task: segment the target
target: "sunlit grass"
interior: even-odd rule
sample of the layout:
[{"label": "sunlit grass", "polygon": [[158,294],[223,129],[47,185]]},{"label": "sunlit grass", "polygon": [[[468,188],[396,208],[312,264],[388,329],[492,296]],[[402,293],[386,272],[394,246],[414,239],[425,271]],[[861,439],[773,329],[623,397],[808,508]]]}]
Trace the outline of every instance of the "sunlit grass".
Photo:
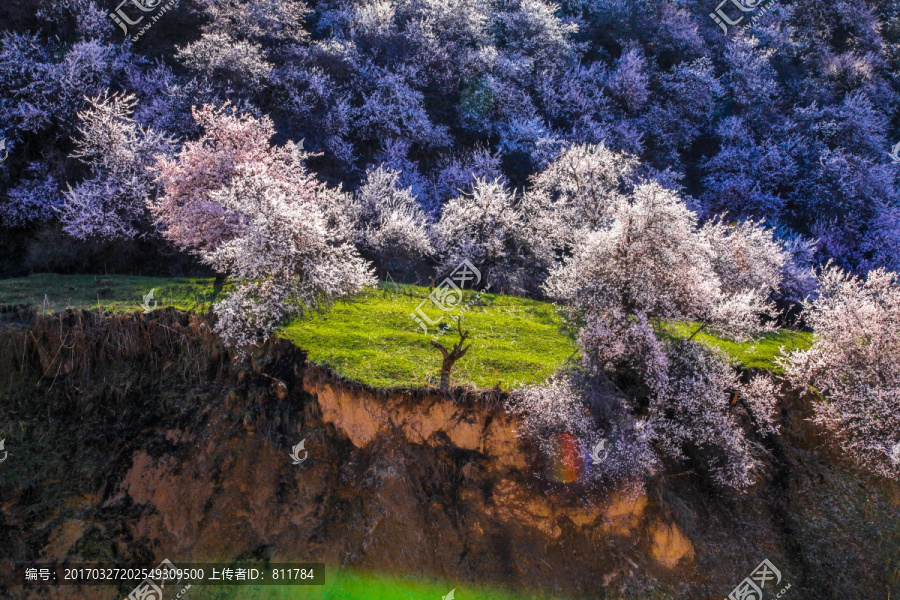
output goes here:
[{"label": "sunlit grass", "polygon": [[[313,314],[293,322],[284,329],[283,335],[308,351],[311,361],[329,365],[342,375],[379,387],[432,385],[441,363],[439,352],[430,344],[435,328],[425,335],[410,315],[429,294],[428,287],[383,285],[380,289],[349,302],[339,302],[326,314]],[[463,315],[463,329],[470,331],[471,349],[454,368],[455,381],[482,387],[502,386],[505,390],[524,383],[535,383],[545,380],[577,353],[577,347],[571,335],[566,334],[562,320],[552,304],[514,297],[486,294]],[[446,346],[452,345],[459,337],[454,331],[439,337],[439,342]],[[467,303],[475,294],[467,293],[461,304]],[[433,308],[429,312],[433,318],[436,312]]]},{"label": "sunlit grass", "polygon": [[[312,312],[287,324],[280,334],[308,351],[312,362],[329,365],[343,376],[379,387],[405,387],[432,384],[440,366],[440,354],[429,342],[436,329],[424,335],[410,315],[429,294],[428,288],[384,283],[379,288],[348,301],[339,302],[324,314]],[[552,304],[514,297],[486,294],[463,316],[463,326],[470,331],[471,350],[454,368],[454,381],[459,384],[509,389],[518,385],[544,381],[578,351],[573,338],[565,332],[563,322]],[[218,292],[213,288],[213,279],[164,278],[115,275],[40,275],[0,281],[0,304],[29,304],[48,314],[68,309],[102,309],[117,312],[139,311],[143,296],[153,289],[158,308],[171,306],[184,310],[206,311],[225,289]],[[456,342],[456,335],[448,333],[438,340],[446,346]],[[440,313],[431,307],[429,313],[433,319]],[[467,303],[474,294],[468,292],[463,302]]]},{"label": "sunlit grass", "polygon": [[[325,313],[310,313],[285,325],[279,334],[307,350],[311,361],[332,367],[339,375],[378,387],[410,387],[435,384],[440,365],[440,353],[430,345],[434,327],[425,335],[410,315],[428,295],[429,288],[384,283],[375,289],[349,301],[340,301]],[[507,389],[543,381],[569,361],[579,361],[576,341],[551,303],[485,293],[463,316],[463,328],[470,331],[471,350],[454,368],[454,383],[485,388],[497,386]],[[0,280],[0,304],[30,304],[49,314],[67,309],[101,309],[119,312],[139,311],[143,296],[152,289],[159,308],[171,306],[182,310],[205,311],[230,288],[215,289],[213,278],[173,278],[112,275],[63,275],[41,274],[25,278]],[[724,352],[730,360],[745,367],[778,371],[775,360],[782,350],[806,349],[811,344],[812,334],[781,330],[751,342],[736,342],[703,332],[694,339]],[[689,323],[665,323],[659,334],[688,338],[697,325]],[[446,346],[452,345],[458,337],[450,331],[438,340]],[[426,301],[427,313],[433,318],[441,314]],[[461,304],[466,304],[475,294],[467,292]]]},{"label": "sunlit grass", "polygon": [[[721,351],[732,361],[746,368],[763,369],[781,373],[776,360],[782,353],[782,349],[786,352],[808,349],[812,343],[812,333],[782,329],[776,332],[767,333],[753,341],[737,342],[702,331],[693,338],[697,341]],[[694,323],[668,322],[663,327],[664,332],[679,338],[689,338],[697,329],[699,325]]]}]

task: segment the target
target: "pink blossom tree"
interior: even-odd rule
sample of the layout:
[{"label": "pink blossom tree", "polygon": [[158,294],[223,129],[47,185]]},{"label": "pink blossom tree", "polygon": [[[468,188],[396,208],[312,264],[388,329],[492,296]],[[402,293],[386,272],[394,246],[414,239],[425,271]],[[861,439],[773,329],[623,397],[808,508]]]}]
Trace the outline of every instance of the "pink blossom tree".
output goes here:
[{"label": "pink blossom tree", "polygon": [[319,309],[337,298],[353,294],[376,282],[368,266],[345,237],[345,233],[329,226],[325,208],[339,199],[340,191],[328,188],[307,172],[303,162],[307,155],[294,146],[272,147],[268,141],[275,131],[270,120],[232,113],[228,107],[218,109],[207,106],[195,111],[195,117],[205,132],[199,140],[186,143],[176,158],[159,160],[160,180],[165,190],[153,208],[167,235],[177,246],[191,250],[219,273],[228,274],[236,281],[233,293],[215,305],[218,332],[232,345],[242,348],[267,339],[282,320],[310,309]]}]

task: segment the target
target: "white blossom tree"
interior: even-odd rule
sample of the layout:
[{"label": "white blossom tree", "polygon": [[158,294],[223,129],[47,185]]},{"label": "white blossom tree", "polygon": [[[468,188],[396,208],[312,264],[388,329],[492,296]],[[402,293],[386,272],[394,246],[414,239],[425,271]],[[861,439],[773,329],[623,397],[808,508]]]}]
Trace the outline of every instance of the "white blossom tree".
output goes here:
[{"label": "white blossom tree", "polygon": [[[741,490],[751,484],[759,466],[756,454],[740,424],[741,415],[747,415],[760,435],[770,435],[778,432],[776,386],[768,375],[757,375],[744,382],[725,360],[698,343],[684,340],[661,341],[645,317],[607,313],[589,315],[579,335],[584,370],[589,376],[605,383],[606,393],[599,395],[603,413],[607,414],[607,421],[627,423],[635,419],[625,415],[640,415],[643,431],[655,451],[654,462],[666,460],[681,462],[690,458],[705,469],[716,483],[724,487]],[[623,398],[619,399],[607,390],[615,388]],[[640,445],[635,451],[643,454],[648,451]]]},{"label": "white blossom tree", "polygon": [[93,176],[67,191],[59,213],[64,231],[76,238],[83,239],[91,237],[111,239],[122,237],[133,237],[148,233],[152,220],[145,204],[156,194],[155,176],[151,169],[155,165],[157,157],[170,155],[174,150],[174,141],[169,137],[137,124],[131,119],[135,106],[135,96],[105,95],[90,100],[90,107],[78,115],[83,125],[79,129],[81,135],[74,155],[90,165]]},{"label": "white blossom tree", "polygon": [[779,240],[788,258],[782,270],[782,282],[780,288],[780,299],[786,302],[794,304],[802,302],[815,293],[817,285],[814,268],[816,251],[816,241],[789,231],[781,230]]},{"label": "white blossom tree", "polygon": [[205,32],[199,40],[179,50],[178,57],[185,65],[200,72],[207,81],[224,81],[246,88],[255,88],[269,81],[272,66],[266,59],[265,52],[258,43],[244,40],[235,40],[225,33],[213,32]]},{"label": "white blossom tree", "polygon": [[10,190],[8,194],[8,202],[0,204],[0,227],[23,227],[36,223],[45,223],[51,221],[55,217],[64,200],[63,193],[59,191],[58,184],[52,174],[47,173],[47,165],[43,163],[32,163],[27,170],[35,176],[25,181],[18,186]]},{"label": "white blossom tree", "polygon": [[[701,345],[687,341],[680,341],[672,344],[667,351],[669,367],[665,384],[654,391],[650,404],[650,420],[656,447],[670,459],[682,460],[690,456],[699,461],[712,478],[721,486],[741,490],[751,485],[759,463],[729,402],[735,393],[740,395],[741,387],[734,369],[719,357]],[[764,424],[760,429],[771,432],[774,427],[773,414],[774,394],[760,397],[760,392],[773,392],[757,381],[752,389],[755,407],[765,409],[754,416]]]},{"label": "white blossom tree", "polygon": [[781,247],[756,225],[742,225],[733,230],[719,223],[699,229],[696,215],[688,209],[676,194],[653,181],[636,186],[631,196],[619,198],[611,208],[606,226],[584,235],[568,260],[551,273],[545,288],[549,295],[564,301],[583,314],[615,310],[628,314],[642,314],[659,319],[678,319],[696,321],[738,338],[768,330],[758,316],[772,310],[767,300],[780,283],[780,268],[784,262]]},{"label": "white blossom tree", "polygon": [[401,188],[398,172],[381,167],[368,170],[366,181],[353,196],[353,202],[350,208],[354,225],[356,241],[368,255],[372,256],[382,271],[407,270],[415,263],[433,254],[434,250],[430,239],[429,222],[426,214],[420,207],[410,188]]},{"label": "white blossom tree", "polygon": [[[785,258],[782,246],[758,223],[725,224],[720,220],[699,228],[697,218],[675,193],[652,181],[635,186],[631,195],[614,195],[601,226],[578,237],[571,257],[553,271],[544,287],[549,295],[566,303],[571,318],[583,325],[579,335],[584,370],[593,376],[610,379],[628,398],[632,412],[648,414],[648,433],[661,455],[678,462],[689,457],[703,465],[717,483],[740,490],[751,484],[757,463],[735,412],[748,411],[760,434],[774,431],[774,387],[764,379],[742,384],[731,366],[692,340],[662,342],[652,325],[666,319],[698,321],[739,340],[771,328],[759,318],[770,311],[769,298],[779,287]],[[738,408],[732,408],[727,400],[735,394],[745,399]]]},{"label": "white blossom tree", "polygon": [[625,315],[617,310],[601,313],[590,313],[585,316],[585,323],[579,332],[578,343],[582,353],[582,367],[588,374],[618,381],[623,390],[633,396],[648,396],[652,391],[664,388],[667,382],[669,364],[665,350],[645,315]]},{"label": "white blossom tree", "polygon": [[647,62],[642,52],[636,48],[630,48],[616,62],[615,68],[607,80],[605,90],[606,94],[626,112],[632,114],[636,113],[645,106],[650,96],[649,84],[650,80]]},{"label": "white blossom tree", "polygon": [[508,182],[502,172],[499,153],[492,153],[484,148],[477,148],[461,156],[445,158],[440,169],[433,180],[433,196],[439,201],[443,202],[456,197],[460,194],[472,192],[477,179],[497,181],[508,186]]},{"label": "white blossom tree", "polygon": [[829,430],[840,448],[856,463],[882,476],[900,480],[900,287],[897,274],[881,269],[871,271],[864,280],[833,266],[827,266],[818,276],[820,288],[818,297],[805,303],[803,317],[814,333],[814,341],[810,350],[792,352],[782,362],[791,380],[802,388],[809,386],[820,398],[814,403],[815,421]]},{"label": "white blossom tree", "polygon": [[637,158],[627,154],[614,152],[601,143],[596,145],[576,144],[565,150],[540,173],[532,177],[532,185],[525,198],[525,203],[536,221],[547,221],[546,226],[542,228],[542,237],[558,248],[570,247],[580,232],[594,230],[606,224],[614,207],[628,194],[630,181],[638,164]]},{"label": "white blossom tree", "polygon": [[447,203],[434,230],[435,245],[441,257],[439,271],[449,272],[455,268],[465,259],[470,260],[482,273],[494,290],[503,290],[507,292],[521,291],[534,286],[531,277],[542,266],[531,257],[525,220],[514,193],[498,180],[490,181],[477,178],[472,193],[465,193]]},{"label": "white blossom tree", "polygon": [[209,29],[227,34],[233,39],[248,40],[276,45],[303,42],[308,40],[308,34],[304,26],[304,19],[310,11],[304,2],[296,0],[201,0],[197,3],[202,6],[210,21]]},{"label": "white blossom tree", "polygon": [[589,486],[597,486],[606,491],[615,490],[641,491],[648,478],[657,473],[660,465],[657,455],[652,446],[652,434],[648,421],[631,417],[622,405],[605,406],[598,412],[592,404],[593,396],[604,391],[596,389],[595,382],[575,374],[561,374],[542,384],[519,388],[508,398],[507,405],[510,412],[523,420],[524,432],[536,446],[545,461],[550,463],[559,459],[557,443],[561,435],[573,436],[585,455],[602,442],[604,460],[591,466],[581,482]]}]

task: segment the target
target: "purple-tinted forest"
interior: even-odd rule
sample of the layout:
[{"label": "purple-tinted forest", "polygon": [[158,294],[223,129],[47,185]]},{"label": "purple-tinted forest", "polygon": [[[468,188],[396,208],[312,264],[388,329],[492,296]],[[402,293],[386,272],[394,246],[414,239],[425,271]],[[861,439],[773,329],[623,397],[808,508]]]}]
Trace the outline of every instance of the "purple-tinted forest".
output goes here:
[{"label": "purple-tinted forest", "polygon": [[[103,266],[108,272],[188,273],[201,267],[163,236],[149,206],[167,192],[158,178],[159,157],[174,157],[204,132],[191,110],[204,106],[272,124],[272,146],[302,143],[310,176],[328,185],[381,198],[390,193],[403,208],[393,235],[405,239],[404,261],[387,255],[364,221],[382,219],[376,202],[356,218],[355,244],[382,272],[406,279],[455,260],[459,237],[447,209],[465,192],[503,196],[485,211],[510,213],[538,205],[527,196],[557,195],[580,170],[592,174],[590,160],[570,164],[572,173],[550,182],[568,148],[601,145],[630,161],[617,184],[624,188],[649,180],[676,192],[703,220],[727,213],[726,219],[762,219],[784,244],[808,253],[807,241],[814,243],[817,263],[828,261],[861,274],[878,267],[900,269],[900,169],[888,155],[899,138],[900,58],[898,8],[892,2],[772,3],[726,32],[708,16],[716,7],[708,1],[502,1],[302,2],[295,0],[179,0],[149,26],[132,4],[117,7],[137,25],[116,24],[111,1],[14,1],[0,8],[0,130],[9,156],[0,167],[0,221],[6,238],[0,270],[5,275],[51,270],[71,273]],[[535,266],[526,226],[500,242],[511,258],[503,269],[507,291],[536,291],[550,265]]]}]

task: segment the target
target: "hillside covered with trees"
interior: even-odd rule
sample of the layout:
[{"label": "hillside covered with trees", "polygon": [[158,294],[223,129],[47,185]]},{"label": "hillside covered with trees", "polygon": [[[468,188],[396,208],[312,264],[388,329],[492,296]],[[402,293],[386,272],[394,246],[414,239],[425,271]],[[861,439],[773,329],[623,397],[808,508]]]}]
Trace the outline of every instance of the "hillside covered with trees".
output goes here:
[{"label": "hillside covered with trees", "polygon": [[[461,448],[505,461],[507,450],[490,455],[490,423],[507,417],[530,462],[513,469],[562,505],[601,505],[615,497],[650,498],[664,522],[685,524],[662,482],[686,475],[704,498],[751,503],[763,489],[784,491],[803,452],[819,452],[890,497],[900,480],[900,10],[895,1],[663,0],[135,0],[115,6],[103,0],[23,0],[0,7],[0,320],[4,337],[0,438],[38,445],[20,423],[37,422],[35,389],[62,376],[67,403],[101,394],[89,361],[122,361],[138,389],[147,384],[142,352],[168,366],[183,359],[153,335],[182,330],[182,343],[208,345],[200,361],[222,374],[224,400],[208,389],[210,407],[247,393],[241,369],[273,382],[272,395],[305,414],[291,423],[329,424],[328,438],[359,443],[358,427],[381,431],[382,422],[358,424],[329,403],[330,395],[361,403],[357,385],[378,397],[485,401],[489,407],[478,443],[453,438],[456,425],[427,425],[437,438],[405,432],[404,445]],[[792,566],[821,591],[791,527],[782,525]],[[864,559],[880,588],[900,592],[897,566]],[[685,549],[672,564],[708,550],[669,528],[665,544]],[[471,477],[488,497],[504,485],[488,467]],[[118,416],[125,429],[149,424],[127,411]],[[24,504],[37,481],[9,487]],[[208,439],[235,440],[235,432],[196,430]],[[36,546],[22,542],[15,556],[31,558]],[[900,543],[893,527],[876,547]],[[195,413],[177,402],[168,417]],[[50,333],[56,322],[74,341]],[[302,372],[335,380],[318,385]],[[778,520],[794,509],[778,504]]]}]

